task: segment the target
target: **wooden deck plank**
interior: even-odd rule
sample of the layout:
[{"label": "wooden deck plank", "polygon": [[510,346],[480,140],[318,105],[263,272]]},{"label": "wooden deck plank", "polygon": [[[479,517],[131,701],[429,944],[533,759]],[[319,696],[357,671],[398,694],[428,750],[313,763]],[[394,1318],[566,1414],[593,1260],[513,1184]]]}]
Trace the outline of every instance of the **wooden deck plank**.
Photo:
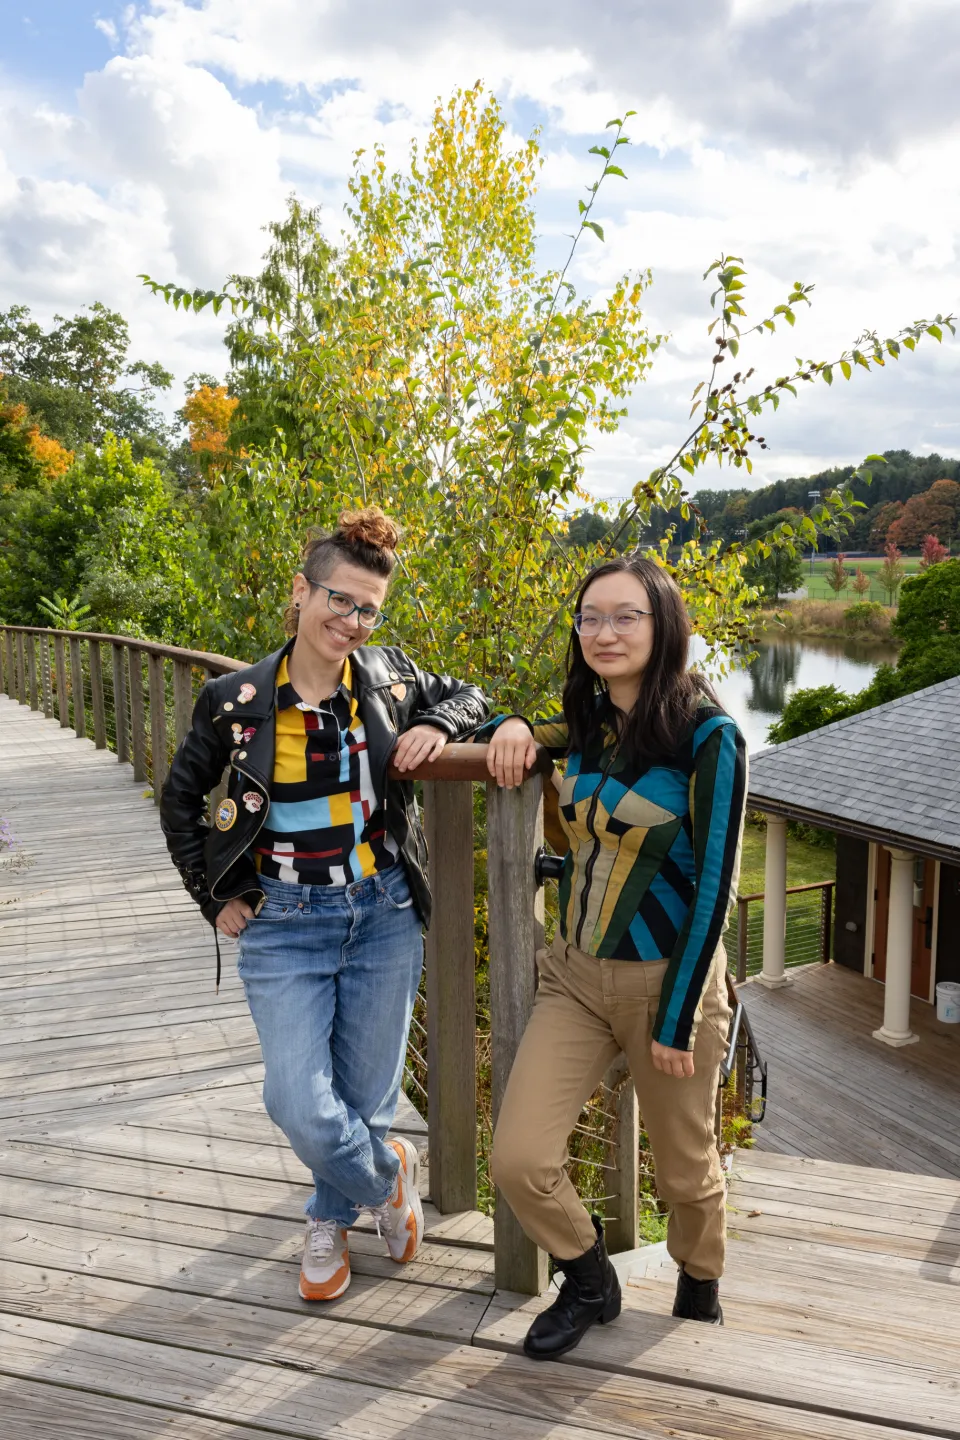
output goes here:
[{"label": "wooden deck plank", "polygon": [[960,1027],[940,1024],[932,1006],[913,1000],[910,1025],[922,1036],[919,1044],[894,1050],[871,1038],[882,1022],[883,987],[837,965],[814,965],[793,972],[791,987],[771,992],[750,981],[739,988],[762,1051],[773,1063],[768,1118],[755,1132],[758,1151],[786,1149],[826,1161],[847,1161],[849,1157],[896,1171],[960,1178],[960,1135],[955,1124],[960,1102]]},{"label": "wooden deck plank", "polygon": [[[701,1326],[629,1308],[616,1325],[589,1331],[578,1348],[564,1357],[560,1363],[663,1379],[742,1396],[874,1422],[892,1422],[904,1428],[960,1437],[960,1412],[957,1383],[953,1372],[891,1358],[857,1354],[751,1332],[746,1353],[743,1334],[732,1329],[711,1329],[707,1340]],[[475,1338],[476,1345],[518,1351],[531,1320],[548,1302],[547,1296],[534,1299],[497,1292]]]},{"label": "wooden deck plank", "polygon": [[[222,1301],[166,1294],[92,1275],[71,1275],[64,1286],[30,1266],[3,1271],[7,1311],[50,1321],[82,1315],[84,1326],[139,1340],[178,1345],[197,1351],[229,1352],[234,1359],[281,1365],[500,1412],[491,1433],[512,1435],[512,1418],[518,1414],[543,1423],[542,1437],[574,1415],[580,1425],[638,1440],[680,1436],[735,1440],[754,1435],[769,1440],[810,1440],[811,1415],[699,1390],[680,1390],[662,1383],[608,1373],[595,1375],[572,1367],[535,1367],[513,1355],[352,1326],[345,1321],[335,1326],[314,1313],[292,1325],[278,1312]],[[897,1440],[905,1431],[819,1416],[815,1419],[817,1440]]]},{"label": "wooden deck plank", "polygon": [[[864,1034],[882,991],[833,969],[804,972],[792,989],[772,996],[748,986],[748,1009],[772,1063],[771,1146],[823,1157],[810,1162],[763,1150],[737,1156],[732,1183],[726,1330],[676,1323],[669,1315],[675,1272],[670,1264],[628,1289],[622,1321],[590,1336],[565,1365],[537,1368],[515,1353],[531,1310],[491,1293],[491,1221],[476,1214],[442,1217],[427,1203],[427,1239],[416,1262],[399,1274],[365,1218],[353,1236],[355,1282],[340,1302],[319,1312],[296,1296],[297,1259],[309,1179],[261,1108],[262,1068],[231,952],[225,953],[221,997],[213,997],[213,938],[168,863],[152,802],[113,757],[0,696],[0,795],[23,845],[16,863],[0,863],[0,1063],[0,1395],[11,1436],[48,1440],[61,1431],[66,1396],[81,1439],[251,1440],[253,1433],[394,1440],[395,1435],[585,1439],[590,1436],[877,1440],[920,1433],[960,1436],[954,1308],[960,1277],[960,1139],[955,1130],[959,1038],[926,1027],[920,1047],[891,1053]],[[886,1164],[883,1171],[826,1163],[837,1156]],[[408,1131],[423,1145],[420,1119]]]}]

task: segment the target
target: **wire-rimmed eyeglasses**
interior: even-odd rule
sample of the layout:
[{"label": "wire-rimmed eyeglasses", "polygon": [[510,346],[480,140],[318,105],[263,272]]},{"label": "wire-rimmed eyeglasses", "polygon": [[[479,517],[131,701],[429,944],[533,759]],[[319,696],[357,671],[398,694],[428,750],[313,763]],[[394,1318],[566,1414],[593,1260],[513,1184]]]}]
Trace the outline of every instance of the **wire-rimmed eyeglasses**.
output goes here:
[{"label": "wire-rimmed eyeglasses", "polygon": [[574,614],[573,624],[579,636],[589,638],[597,638],[605,624],[609,623],[612,631],[616,635],[628,635],[637,629],[642,617],[651,616],[654,612],[638,609],[629,609],[610,614]]},{"label": "wire-rimmed eyeglasses", "polygon": [[368,630],[378,629],[388,619],[385,613],[373,606],[357,604],[352,598],[319,582],[314,582],[307,579],[312,588],[319,588],[328,592],[328,608],[335,614],[343,618],[349,618],[356,612],[360,626]]}]

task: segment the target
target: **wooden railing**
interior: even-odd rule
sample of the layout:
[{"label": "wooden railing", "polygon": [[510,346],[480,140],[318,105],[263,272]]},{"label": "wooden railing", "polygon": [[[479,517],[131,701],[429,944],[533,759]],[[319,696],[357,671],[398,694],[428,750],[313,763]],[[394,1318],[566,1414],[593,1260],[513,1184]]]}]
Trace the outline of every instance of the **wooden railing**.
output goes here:
[{"label": "wooden railing", "polygon": [[[477,1204],[477,1038],[473,786],[486,785],[487,866],[492,1114],[495,1122],[514,1057],[532,1008],[536,981],[535,954],[544,940],[544,896],[535,876],[535,857],[546,833],[560,844],[551,761],[541,750],[522,787],[504,791],[488,780],[485,746],[453,743],[435,761],[419,767],[435,914],[427,936],[425,964],[426,1101],[431,1200],[443,1214],[474,1209]],[[245,668],[235,659],[129,637],[4,625],[0,627],[0,690],[116,754],[119,762],[132,765],[134,779],[151,784],[157,800],[174,751],[190,727],[193,701],[206,678]],[[613,1252],[635,1247],[638,1233],[639,1117],[635,1092],[622,1057],[605,1076],[600,1103],[580,1121],[601,1157],[580,1163],[602,1178],[599,1195],[591,1184],[585,1197],[604,1210],[608,1245]],[[495,1279],[499,1288],[534,1294],[546,1287],[547,1259],[523,1233],[505,1201],[495,1207]]]}]

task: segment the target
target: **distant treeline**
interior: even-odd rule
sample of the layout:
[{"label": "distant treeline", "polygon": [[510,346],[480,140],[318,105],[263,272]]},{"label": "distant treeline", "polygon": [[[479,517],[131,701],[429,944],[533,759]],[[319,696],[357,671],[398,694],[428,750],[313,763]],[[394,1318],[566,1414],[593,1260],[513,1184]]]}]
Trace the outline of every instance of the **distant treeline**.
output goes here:
[{"label": "distant treeline", "polygon": [[[839,544],[822,537],[820,550],[868,551],[882,549],[888,529],[908,500],[929,490],[939,480],[960,480],[960,461],[935,455],[916,456],[906,449],[884,451],[885,464],[872,464],[872,483],[852,479],[856,466],[835,467],[813,475],[786,479],[758,489],[700,489],[691,498],[706,520],[711,534],[729,542],[749,534],[765,533],[786,509],[809,510],[812,504],[809,492],[829,490],[848,485],[865,508],[857,512],[856,520]],[[673,524],[678,543],[695,537],[695,519],[684,521],[678,511],[656,513],[643,536],[647,542],[657,542]],[[604,534],[611,522],[595,511],[584,510],[570,520],[569,533],[572,543],[594,542]],[[900,543],[913,544],[906,535]]]}]

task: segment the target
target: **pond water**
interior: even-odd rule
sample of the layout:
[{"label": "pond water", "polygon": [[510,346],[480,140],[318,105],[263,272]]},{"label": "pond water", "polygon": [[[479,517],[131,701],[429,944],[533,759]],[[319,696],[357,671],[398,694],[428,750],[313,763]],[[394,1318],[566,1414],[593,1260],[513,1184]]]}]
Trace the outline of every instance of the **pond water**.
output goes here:
[{"label": "pond water", "polygon": [[882,662],[894,663],[898,654],[895,646],[841,639],[803,639],[767,636],[756,644],[757,657],[750,665],[714,682],[723,706],[737,721],[746,736],[749,751],[753,753],[767,746],[767,729],[780,715],[787,700],[796,690],[831,684],[848,693],[858,691],[867,685]]}]

